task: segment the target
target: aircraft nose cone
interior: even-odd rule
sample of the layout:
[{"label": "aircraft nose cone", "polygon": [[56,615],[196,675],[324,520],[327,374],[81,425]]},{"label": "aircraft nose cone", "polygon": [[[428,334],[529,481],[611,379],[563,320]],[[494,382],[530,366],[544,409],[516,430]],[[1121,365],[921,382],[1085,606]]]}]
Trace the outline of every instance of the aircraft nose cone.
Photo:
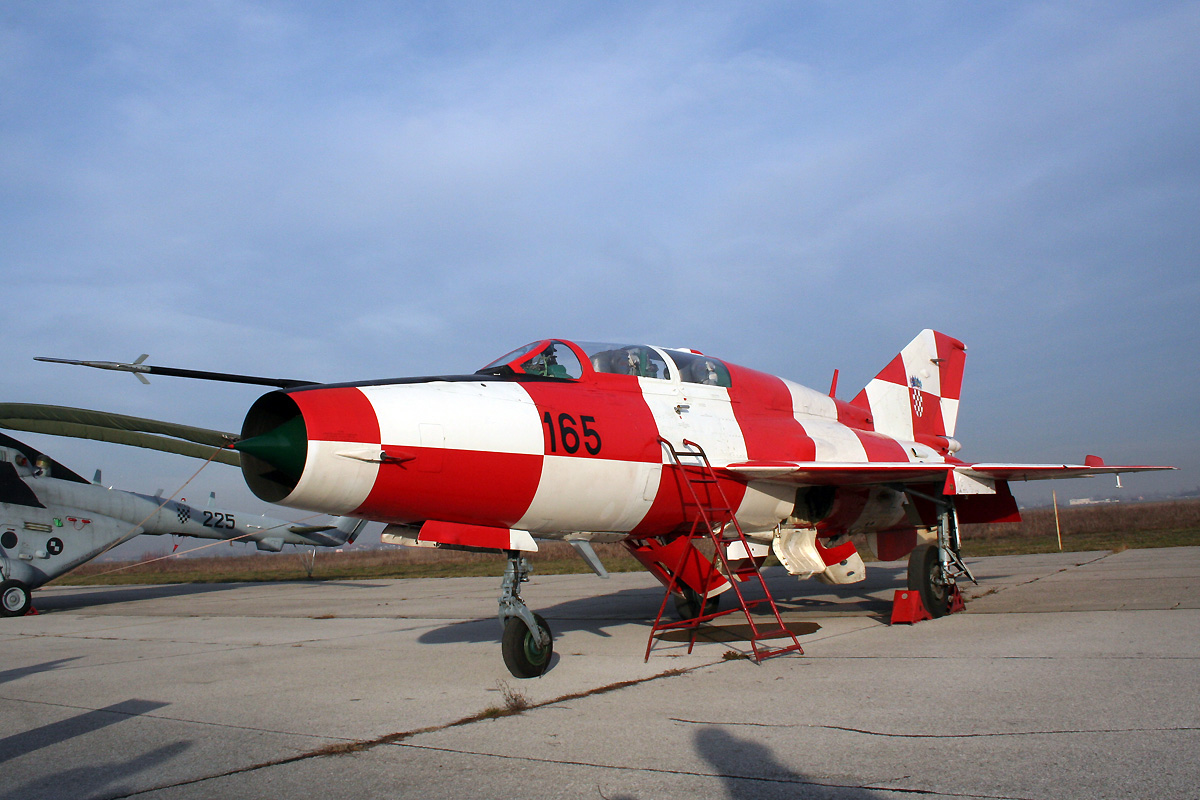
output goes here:
[{"label": "aircraft nose cone", "polygon": [[259,435],[240,441],[234,445],[234,449],[263,461],[278,470],[294,483],[303,473],[307,455],[307,432],[302,416],[294,416],[273,429]]}]

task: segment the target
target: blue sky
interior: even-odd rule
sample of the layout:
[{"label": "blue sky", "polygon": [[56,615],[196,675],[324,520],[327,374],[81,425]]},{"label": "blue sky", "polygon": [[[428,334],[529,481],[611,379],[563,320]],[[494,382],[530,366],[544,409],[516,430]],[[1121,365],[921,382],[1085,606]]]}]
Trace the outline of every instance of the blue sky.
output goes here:
[{"label": "blue sky", "polygon": [[[15,2],[0,6],[0,267],[8,320],[0,353],[5,400],[93,407],[236,431],[257,390],[160,379],[145,388],[128,376],[32,362],[35,354],[124,361],[147,351],[155,364],[327,380],[470,371],[523,342],[546,335],[689,346],[823,389],[836,366],[848,398],[920,329],[933,326],[969,345],[959,435],[969,460],[1075,461],[1092,452],[1112,462],[1178,464],[1180,473],[1127,478],[1127,494],[1197,487],[1200,257],[1200,4],[1192,2],[815,3],[289,3],[232,1],[183,4]],[[174,491],[196,465],[142,451],[27,436],[82,473],[104,465],[107,480],[127,489]],[[256,508],[235,470],[213,466],[188,491]],[[1109,493],[1109,480],[1055,482],[1060,497]],[[1041,484],[1019,497],[1049,496]]]}]

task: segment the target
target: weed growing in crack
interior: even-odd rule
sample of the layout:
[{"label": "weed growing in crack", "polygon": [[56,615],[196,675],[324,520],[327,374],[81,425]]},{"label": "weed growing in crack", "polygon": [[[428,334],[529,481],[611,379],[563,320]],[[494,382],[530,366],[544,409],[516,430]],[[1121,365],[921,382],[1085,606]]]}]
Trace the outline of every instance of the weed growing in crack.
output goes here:
[{"label": "weed growing in crack", "polygon": [[490,719],[519,714],[532,707],[532,703],[524,693],[512,687],[504,681],[497,681],[497,688],[503,699],[503,707],[497,706],[489,706],[470,719]]},{"label": "weed growing in crack", "polygon": [[723,661],[743,660],[747,660],[751,657],[747,654],[731,650],[727,650],[722,656]]},{"label": "weed growing in crack", "polygon": [[497,686],[504,700],[505,707],[509,713],[514,714],[520,713],[531,707],[529,699],[525,694],[510,686],[504,681],[498,681]]}]

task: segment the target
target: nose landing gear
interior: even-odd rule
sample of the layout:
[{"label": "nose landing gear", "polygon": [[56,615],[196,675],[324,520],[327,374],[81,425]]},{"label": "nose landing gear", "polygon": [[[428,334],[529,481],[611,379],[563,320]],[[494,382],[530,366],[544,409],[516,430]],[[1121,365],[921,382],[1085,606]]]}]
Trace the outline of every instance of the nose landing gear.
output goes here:
[{"label": "nose landing gear", "polygon": [[519,551],[506,551],[507,563],[499,599],[499,618],[504,627],[502,642],[502,656],[511,674],[518,678],[529,678],[541,676],[549,667],[553,653],[553,641],[550,629],[544,618],[530,610],[519,596],[520,584],[529,580],[532,568],[527,559],[520,555]]}]

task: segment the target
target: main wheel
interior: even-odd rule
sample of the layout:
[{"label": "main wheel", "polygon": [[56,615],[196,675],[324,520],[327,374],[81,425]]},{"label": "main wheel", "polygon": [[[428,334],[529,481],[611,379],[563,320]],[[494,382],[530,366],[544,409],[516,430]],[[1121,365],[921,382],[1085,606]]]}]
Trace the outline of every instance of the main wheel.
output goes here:
[{"label": "main wheel", "polygon": [[910,591],[917,591],[930,615],[935,618],[945,616],[949,610],[949,592],[940,559],[937,545],[933,543],[921,543],[911,552],[908,563],[907,586]]},{"label": "main wheel", "polygon": [[674,604],[676,612],[680,619],[685,620],[693,619],[699,616],[715,613],[720,609],[720,595],[713,596],[703,602],[703,611],[699,593],[687,586],[682,586],[682,593],[673,595]]},{"label": "main wheel", "polygon": [[0,585],[0,615],[7,617],[16,617],[25,615],[31,607],[31,597],[29,589],[23,582],[16,580],[5,580]]},{"label": "main wheel", "polygon": [[541,676],[549,666],[553,652],[553,643],[549,626],[541,615],[534,614],[535,621],[548,637],[547,645],[539,648],[533,634],[520,617],[511,617],[506,620],[502,641],[502,652],[505,664],[513,675],[518,678],[529,678]]}]

